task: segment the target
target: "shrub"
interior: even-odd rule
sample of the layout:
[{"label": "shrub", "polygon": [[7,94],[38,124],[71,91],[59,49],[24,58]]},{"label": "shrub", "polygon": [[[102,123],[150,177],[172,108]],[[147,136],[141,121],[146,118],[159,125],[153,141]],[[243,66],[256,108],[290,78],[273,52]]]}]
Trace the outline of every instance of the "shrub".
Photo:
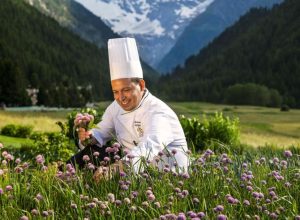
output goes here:
[{"label": "shrub", "polygon": [[26,145],[22,145],[20,149],[20,154],[24,154],[27,157],[33,159],[36,155],[40,154],[44,155],[44,156],[47,161],[57,161],[59,160],[64,161],[68,159],[74,154],[74,150],[75,146],[69,140],[65,135],[60,132],[46,132],[44,133],[35,133],[31,136],[32,140],[33,138],[34,144]]},{"label": "shrub", "polygon": [[5,126],[4,126],[1,131],[1,134],[7,136],[14,137],[27,138],[31,135],[33,128],[33,126],[27,125],[19,125],[9,124]]},{"label": "shrub", "polygon": [[192,150],[196,151],[203,150],[207,146],[218,144],[219,146],[223,144],[228,145],[236,145],[239,141],[239,130],[238,125],[239,123],[238,119],[230,120],[229,117],[224,117],[221,113],[217,113],[208,120],[205,116],[203,121],[201,123],[200,119],[194,118],[187,118],[183,116],[180,117],[180,121],[182,126],[189,146]]},{"label": "shrub", "polygon": [[280,110],[283,111],[289,111],[290,109],[291,108],[287,105],[286,104],[282,105]]},{"label": "shrub", "polygon": [[1,131],[1,134],[6,136],[15,137],[15,136],[17,132],[17,126],[13,124],[9,124],[5,126],[4,126]]}]

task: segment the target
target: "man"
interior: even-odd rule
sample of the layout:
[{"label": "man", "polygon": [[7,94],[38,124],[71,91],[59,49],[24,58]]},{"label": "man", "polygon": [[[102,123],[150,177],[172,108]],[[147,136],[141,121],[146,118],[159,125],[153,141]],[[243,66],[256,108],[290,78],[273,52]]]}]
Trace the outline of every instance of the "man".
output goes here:
[{"label": "man", "polygon": [[117,38],[108,40],[108,47],[111,83],[113,93],[115,101],[108,106],[103,115],[102,121],[97,126],[97,128],[87,131],[83,129],[79,129],[79,138],[81,142],[87,137],[86,132],[92,133],[92,138],[94,145],[86,147],[83,151],[71,158],[70,162],[79,164],[83,166],[82,156],[87,153],[91,154],[96,151],[100,151],[100,155],[105,156],[105,152],[101,147],[108,141],[115,137],[122,147],[129,154],[122,159],[125,160],[131,160],[135,172],[139,172],[142,158],[146,160],[151,161],[161,169],[167,168],[176,171],[183,172],[187,171],[189,161],[186,153],[187,149],[187,145],[183,130],[179,121],[175,113],[163,102],[152,95],[146,88],[135,39],[131,38]]}]

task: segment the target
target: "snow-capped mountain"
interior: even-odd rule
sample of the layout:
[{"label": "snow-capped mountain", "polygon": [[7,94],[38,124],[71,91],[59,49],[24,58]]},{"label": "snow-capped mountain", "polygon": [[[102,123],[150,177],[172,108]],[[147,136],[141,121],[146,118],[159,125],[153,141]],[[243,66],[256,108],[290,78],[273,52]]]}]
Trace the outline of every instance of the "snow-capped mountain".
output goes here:
[{"label": "snow-capped mountain", "polygon": [[141,0],[130,1],[122,0],[74,0],[76,1],[101,18],[113,31],[123,36],[133,36],[137,39],[140,53],[142,58],[149,64],[152,66],[156,66],[164,56],[174,45],[186,26],[190,23],[191,20],[206,10],[215,0]]}]

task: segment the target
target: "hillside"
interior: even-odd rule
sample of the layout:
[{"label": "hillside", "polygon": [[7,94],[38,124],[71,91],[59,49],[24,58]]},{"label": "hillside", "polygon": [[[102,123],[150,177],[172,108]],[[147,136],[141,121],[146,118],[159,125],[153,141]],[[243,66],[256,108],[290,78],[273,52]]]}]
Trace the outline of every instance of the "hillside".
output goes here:
[{"label": "hillside", "polygon": [[[217,38],[197,55],[188,58],[184,68],[177,67],[172,74],[162,77],[160,81],[161,95],[167,99],[172,100],[193,100],[215,102],[226,102],[228,93],[234,86],[252,83],[252,85],[260,86],[270,90],[274,94],[279,94],[282,99],[282,103],[287,104],[293,107],[300,107],[300,64],[299,60],[300,56],[300,44],[299,40],[300,36],[300,1],[294,0],[286,0],[285,2],[271,10],[265,9],[253,9],[231,27],[227,29]],[[257,92],[254,97],[261,95],[263,93]],[[246,100],[247,96],[243,96],[242,99]]]},{"label": "hillside", "polygon": [[82,106],[87,102],[112,99],[108,65],[107,48],[99,49],[93,44],[86,42],[76,35],[59,25],[56,21],[49,17],[42,14],[34,8],[22,1],[16,0],[2,0],[0,6],[0,18],[1,22],[0,29],[0,103],[4,103],[8,106],[28,105],[30,104],[26,89],[31,88],[39,89],[37,104],[49,106]]}]

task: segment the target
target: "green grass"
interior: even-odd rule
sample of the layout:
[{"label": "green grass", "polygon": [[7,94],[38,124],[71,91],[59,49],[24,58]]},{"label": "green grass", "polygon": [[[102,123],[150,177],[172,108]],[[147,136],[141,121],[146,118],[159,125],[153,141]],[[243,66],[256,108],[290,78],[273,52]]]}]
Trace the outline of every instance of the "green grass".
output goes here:
[{"label": "green grass", "polygon": [[257,147],[265,145],[266,143],[276,145],[280,147],[284,147],[292,145],[298,146],[300,143],[300,110],[293,109],[287,112],[282,112],[277,108],[271,108],[252,106],[239,106],[219,105],[206,103],[190,102],[183,102],[179,103],[169,103],[177,114],[183,114],[189,117],[201,117],[204,115],[211,115],[218,111],[231,118],[239,118],[241,133],[241,142],[247,144]]},{"label": "green grass", "polygon": [[9,137],[7,136],[0,135],[0,143],[2,143],[5,147],[9,148],[12,147],[16,148],[20,148],[22,144],[28,144],[32,143],[32,141],[28,139],[24,138]]},{"label": "green grass", "polygon": [[[245,144],[251,145],[256,147],[265,145],[266,143],[276,145],[280,147],[284,147],[292,145],[298,146],[300,143],[300,110],[293,109],[287,112],[282,112],[277,108],[269,108],[253,106],[240,106],[220,105],[207,103],[193,102],[170,102],[169,104],[178,115],[183,114],[188,117],[199,117],[213,115],[216,111],[221,112],[226,116],[233,118],[239,118],[241,133],[241,142]],[[7,124],[34,125],[34,131],[60,131],[59,127],[55,123],[58,121],[65,121],[67,115],[70,111],[63,111],[49,112],[14,112],[0,111],[0,128]],[[103,102],[98,104],[101,109],[103,109],[108,106],[109,102]]]}]

